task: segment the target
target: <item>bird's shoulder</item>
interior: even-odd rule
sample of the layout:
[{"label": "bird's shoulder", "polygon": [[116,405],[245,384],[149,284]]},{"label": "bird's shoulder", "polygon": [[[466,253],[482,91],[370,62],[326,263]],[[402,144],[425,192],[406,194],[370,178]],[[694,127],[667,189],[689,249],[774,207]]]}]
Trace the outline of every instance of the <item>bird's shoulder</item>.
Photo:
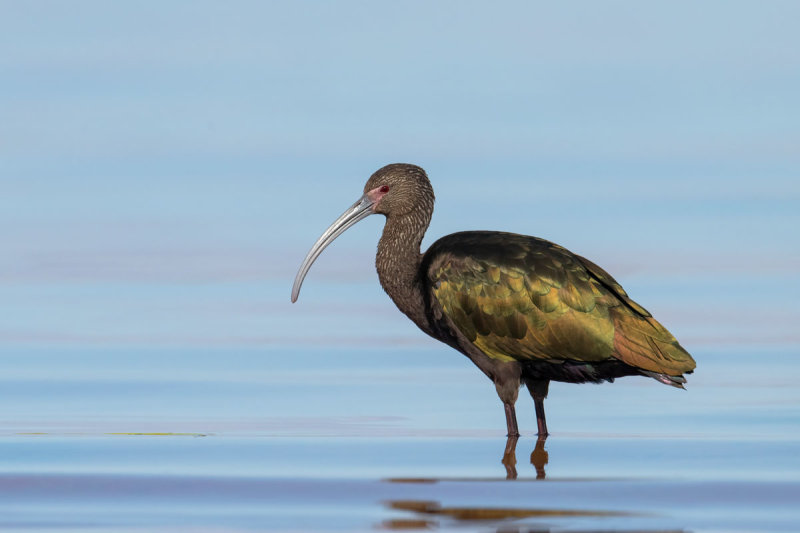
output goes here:
[{"label": "bird's shoulder", "polygon": [[505,285],[519,290],[523,281],[529,292],[546,294],[554,287],[566,305],[584,311],[589,311],[594,308],[598,298],[604,298],[607,305],[624,305],[639,316],[650,316],[649,312],[630,298],[622,286],[606,271],[591,261],[555,243],[541,238],[513,233],[489,231],[466,231],[445,236],[436,241],[425,254],[423,263],[428,283],[435,289],[442,289],[442,283],[448,283],[443,290],[456,289],[455,285],[484,286]]},{"label": "bird's shoulder", "polygon": [[444,236],[432,244],[425,255],[429,275],[435,275],[443,265],[452,265],[462,270],[471,270],[482,273],[487,265],[492,265],[509,270],[531,269],[541,265],[554,264],[560,259],[568,259],[570,252],[556,244],[540,238],[512,233],[488,231],[465,231]]}]

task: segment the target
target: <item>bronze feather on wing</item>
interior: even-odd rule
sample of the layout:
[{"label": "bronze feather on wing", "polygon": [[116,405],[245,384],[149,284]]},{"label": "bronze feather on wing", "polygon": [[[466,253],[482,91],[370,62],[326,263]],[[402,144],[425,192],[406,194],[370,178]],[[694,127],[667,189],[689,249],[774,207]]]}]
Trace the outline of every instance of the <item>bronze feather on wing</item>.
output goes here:
[{"label": "bronze feather on wing", "polygon": [[432,246],[429,254],[442,250],[432,261],[428,270],[430,287],[443,312],[462,333],[488,356],[501,361],[598,362],[615,359],[642,370],[673,375],[691,371],[695,363],[673,336],[644,309],[631,299],[614,278],[596,265],[551,242],[533,237],[498,232],[462,232],[443,238]]}]

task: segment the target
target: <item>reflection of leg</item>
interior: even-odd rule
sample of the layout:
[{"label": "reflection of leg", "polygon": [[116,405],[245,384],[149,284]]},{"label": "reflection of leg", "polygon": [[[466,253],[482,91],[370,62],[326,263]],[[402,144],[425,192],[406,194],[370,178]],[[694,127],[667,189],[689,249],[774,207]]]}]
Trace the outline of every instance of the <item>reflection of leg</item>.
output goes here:
[{"label": "reflection of leg", "polygon": [[544,404],[544,400],[547,396],[549,387],[549,380],[526,380],[526,384],[534,401],[536,413],[538,435],[546,437],[548,434],[545,415]]},{"label": "reflection of leg", "polygon": [[509,436],[507,440],[502,462],[506,469],[506,479],[517,479],[516,460],[515,450],[519,436]]},{"label": "reflection of leg", "polygon": [[537,479],[545,479],[545,466],[548,462],[549,458],[549,454],[544,447],[547,436],[540,436],[537,440],[536,446],[532,452],[530,458],[531,463],[536,470],[536,474]]},{"label": "reflection of leg", "polygon": [[505,412],[507,424],[507,437],[518,437],[519,435],[514,405],[513,403],[504,403]]}]

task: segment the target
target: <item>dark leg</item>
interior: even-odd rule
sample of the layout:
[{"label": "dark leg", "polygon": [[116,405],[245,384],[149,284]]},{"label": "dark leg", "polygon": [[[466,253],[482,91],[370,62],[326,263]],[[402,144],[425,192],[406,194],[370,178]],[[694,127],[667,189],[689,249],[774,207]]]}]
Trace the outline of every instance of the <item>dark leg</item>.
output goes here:
[{"label": "dark leg", "polygon": [[517,479],[516,460],[515,452],[518,439],[518,436],[509,436],[505,448],[502,463],[505,466],[507,475],[506,476],[507,479]]},{"label": "dark leg", "polygon": [[526,384],[534,401],[536,411],[538,435],[545,438],[548,434],[544,406],[544,400],[547,396],[549,387],[549,380],[526,380]]},{"label": "dark leg", "polygon": [[510,403],[504,403],[505,412],[507,425],[507,437],[518,437],[519,435],[518,427],[516,417],[514,405]]},{"label": "dark leg", "polygon": [[543,437],[548,436],[544,407],[544,398],[534,398],[537,422],[537,432],[538,436]]},{"label": "dark leg", "polygon": [[519,436],[518,428],[514,405],[517,399],[521,381],[521,367],[519,363],[515,362],[495,364],[489,376],[494,381],[498,396],[504,405],[507,427],[507,437]]}]

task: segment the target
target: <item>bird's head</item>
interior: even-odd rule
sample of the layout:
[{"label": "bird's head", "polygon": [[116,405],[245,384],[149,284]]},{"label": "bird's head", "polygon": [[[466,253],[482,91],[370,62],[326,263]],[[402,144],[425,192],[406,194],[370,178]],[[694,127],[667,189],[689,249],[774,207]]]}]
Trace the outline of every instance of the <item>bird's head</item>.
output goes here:
[{"label": "bird's head", "polygon": [[373,213],[379,213],[388,216],[404,215],[421,209],[432,210],[434,196],[432,187],[424,170],[416,165],[397,163],[382,167],[371,176],[364,187],[364,195],[373,202],[371,208]]},{"label": "bird's head", "polygon": [[363,195],[335,221],[331,225],[314,244],[301,265],[296,276],[292,291],[292,302],[296,301],[304,278],[313,263],[326,247],[345,231],[371,214],[380,213],[390,218],[401,217],[412,217],[427,227],[433,208],[434,197],[432,187],[424,170],[416,165],[396,163],[381,168],[370,177],[365,186]]}]

